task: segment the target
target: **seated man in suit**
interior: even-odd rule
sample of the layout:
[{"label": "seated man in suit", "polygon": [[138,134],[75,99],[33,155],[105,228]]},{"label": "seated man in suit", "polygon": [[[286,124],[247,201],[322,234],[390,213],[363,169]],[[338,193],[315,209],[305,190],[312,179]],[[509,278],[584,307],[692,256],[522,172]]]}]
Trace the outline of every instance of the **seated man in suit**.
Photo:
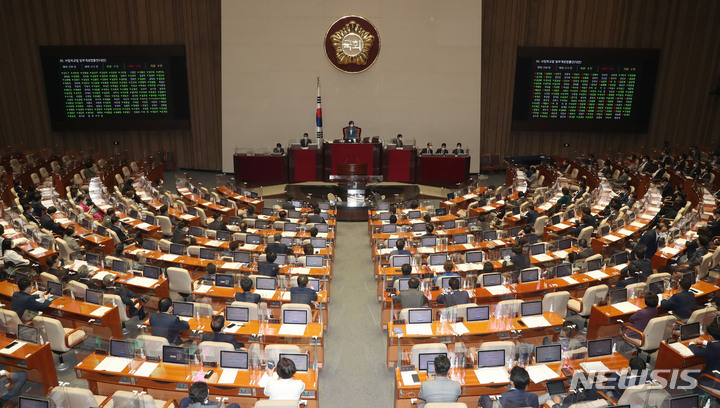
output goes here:
[{"label": "seated man in suit", "polygon": [[126,307],[128,317],[138,316],[140,321],[145,321],[146,313],[143,305],[138,300],[142,300],[146,302],[150,299],[148,295],[141,295],[129,289],[125,285],[115,286],[116,276],[114,275],[110,274],[104,276],[102,281],[105,293],[117,295],[119,296],[122,302]]},{"label": "seated man in suit", "polygon": [[283,148],[281,143],[277,143],[275,148],[273,148],[273,154],[283,155],[284,153],[284,148]]},{"label": "seated man in suit", "polygon": [[427,223],[426,226],[426,232],[423,236],[422,234],[423,237],[433,236],[437,236],[438,235],[434,233],[435,226],[431,223]]},{"label": "seated man in suit", "polygon": [[442,143],[440,148],[436,150],[436,152],[435,153],[439,155],[444,155],[448,154],[448,151],[446,143]]},{"label": "seated man in suit", "polygon": [[276,277],[279,271],[279,266],[273,263],[277,258],[277,254],[274,252],[270,252],[266,254],[266,261],[262,262],[258,262],[258,268],[257,266],[258,274],[260,275],[272,277]]},{"label": "seated man in suit", "polygon": [[402,238],[400,238],[396,240],[396,249],[392,250],[390,254],[390,256],[397,255],[411,255],[411,251],[409,250],[404,249],[405,247],[406,241]]},{"label": "seated man in suit", "polygon": [[175,228],[174,227],[173,234],[171,240],[172,243],[177,243],[187,245],[191,244],[191,239],[188,235],[189,224],[186,220],[181,220]]},{"label": "seated man in suit", "polygon": [[691,281],[686,277],[681,279],[679,283],[681,291],[673,295],[668,299],[663,300],[660,305],[663,309],[673,312],[678,319],[685,320],[689,318],[692,313],[697,307],[695,296],[692,292],[689,291],[692,285]]},{"label": "seated man in suit", "polygon": [[274,242],[267,244],[265,249],[265,253],[268,254],[272,252],[276,254],[288,254],[288,246],[282,242],[282,233],[278,232],[274,234]]},{"label": "seated man in suit", "polygon": [[237,350],[244,348],[244,343],[238,343],[234,335],[225,333],[221,333],[225,327],[225,318],[221,315],[217,315],[212,317],[211,322],[211,328],[214,333],[209,333],[203,334],[201,341],[208,341],[229,343]]},{"label": "seated man in suit", "polygon": [[410,276],[412,272],[412,267],[411,265],[406,263],[401,266],[401,271],[402,275],[393,277],[390,287],[393,288],[395,284],[395,282],[401,279],[405,279],[409,280],[411,278]]},{"label": "seated man in suit", "polygon": [[586,239],[582,239],[577,241],[579,249],[577,253],[576,260],[579,260],[584,259],[590,256],[594,255],[594,250],[588,246],[588,243]]},{"label": "seated man in suit", "polygon": [[358,128],[354,125],[354,121],[349,121],[348,125],[346,129],[345,139],[349,141],[352,141],[357,142],[359,139],[359,132]]},{"label": "seated man in suit", "polygon": [[454,306],[461,304],[466,304],[471,302],[468,292],[464,290],[460,290],[460,278],[454,277],[450,278],[448,283],[450,287],[450,291],[445,293],[440,294],[437,298],[437,302],[443,304],[447,307]]},{"label": "seated man in suit", "polygon": [[317,292],[312,288],[307,287],[309,279],[307,275],[300,275],[297,280],[297,287],[290,287],[290,303],[300,303],[309,305],[313,305],[317,300]]},{"label": "seated man in suit", "polygon": [[314,248],[311,243],[308,242],[303,245],[303,255],[299,257],[297,257],[296,264],[299,264],[303,266],[306,266],[306,257],[309,255],[313,255],[315,252]]},{"label": "seated man in suit", "polygon": [[24,211],[23,214],[27,222],[31,222],[39,225],[39,221],[38,220],[33,213],[33,210],[30,204],[26,204],[22,206]]},{"label": "seated man in suit", "polygon": [[621,276],[625,276],[630,265],[635,265],[638,269],[644,276],[645,279],[643,281],[653,273],[652,265],[651,260],[646,258],[647,248],[645,244],[637,243],[631,252],[631,259],[630,263],[627,268],[621,269]]},{"label": "seated man in suit", "polygon": [[74,236],[75,232],[75,228],[71,225],[64,230],[62,239],[66,242],[68,246],[71,251],[78,251],[82,249],[77,240]]},{"label": "seated man in suit", "polygon": [[400,303],[401,308],[419,308],[428,306],[428,300],[424,293],[418,290],[420,283],[418,278],[413,277],[409,280],[408,285],[409,289],[401,292],[393,298],[393,303]]},{"label": "seated man in suit", "polygon": [[515,244],[512,249],[513,254],[510,259],[513,265],[512,270],[519,271],[531,267],[531,263],[530,256],[524,251],[522,246]]},{"label": "seated man in suit", "polygon": [[452,154],[456,155],[460,155],[464,154],[464,148],[463,150],[462,145],[459,141],[455,149],[453,149]]},{"label": "seated man in suit", "polygon": [[711,336],[713,340],[709,342],[692,341],[689,346],[689,348],[696,357],[705,358],[705,364],[700,374],[707,373],[712,375],[713,371],[720,370],[720,342],[717,340],[720,339],[720,326],[714,320],[706,329],[707,333]]},{"label": "seated man in suit", "polygon": [[215,281],[217,269],[216,265],[210,261],[205,268],[206,269],[205,273],[201,278],[201,280],[210,280]]},{"label": "seated man in suit", "polygon": [[48,298],[48,292],[42,295],[32,294],[34,287],[30,278],[23,278],[17,284],[19,291],[13,293],[11,300],[11,309],[16,312],[18,317],[24,322],[31,321],[37,314],[37,312],[47,309],[52,302]]},{"label": "seated man in suit", "polygon": [[130,243],[132,240],[125,232],[120,226],[119,223],[120,218],[117,216],[113,216],[111,219],[111,224],[110,228],[117,236],[119,240],[123,243]]},{"label": "seated man in suit", "polygon": [[[658,308],[658,299],[656,294],[648,293],[644,299],[646,307],[634,313],[629,319],[629,324],[635,329],[641,332],[643,332],[650,320],[658,316],[659,311]],[[639,334],[628,330],[627,336],[633,338],[640,338]]]},{"label": "seated man in suit", "polygon": [[312,142],[309,138],[309,137],[308,133],[304,133],[303,136],[303,137],[300,141],[300,143],[301,147],[305,148],[309,147],[309,146]]},{"label": "seated man in suit", "polygon": [[247,277],[243,277],[240,281],[240,287],[242,290],[242,292],[235,292],[235,300],[242,302],[245,302],[259,304],[261,300],[261,296],[252,292],[253,284],[252,279]]},{"label": "seated man in suit", "polygon": [[54,206],[50,206],[47,210],[40,218],[40,227],[46,229],[58,235],[62,235],[62,228],[60,224],[55,222],[52,217],[57,211],[57,210]]},{"label": "seated man in suit", "polygon": [[319,214],[321,214],[321,210],[318,206],[314,206],[313,209],[313,214],[308,216],[307,221],[307,223],[325,223],[325,219]]},{"label": "seated man in suit", "polygon": [[226,408],[240,408],[239,404],[235,403],[232,403],[226,406],[218,402],[210,401],[209,386],[204,382],[195,382],[188,388],[189,396],[182,398],[178,404],[179,408],[219,408],[223,406]]},{"label": "seated man in suit", "polygon": [[152,335],[157,336],[164,337],[168,340],[170,344],[174,344],[178,345],[182,343],[179,332],[182,330],[189,330],[190,328],[188,322],[181,320],[179,317],[172,314],[173,302],[169,297],[163,297],[158,303],[158,312],[150,315],[149,323],[152,331]]},{"label": "seated man in suit", "polygon": [[[529,407],[539,408],[538,395],[525,391],[530,381],[529,375],[525,368],[518,366],[514,366],[510,372],[510,390],[501,394],[499,398],[500,406],[504,408]],[[483,395],[478,401],[478,407],[489,408],[493,408],[493,401],[489,395]]]},{"label": "seated man in suit", "polygon": [[213,221],[209,224],[208,225],[207,229],[211,230],[222,231],[229,231],[225,223],[223,222],[222,218],[223,214],[219,212],[215,212],[213,216]]},{"label": "seated man in suit", "polygon": [[[456,402],[461,394],[461,385],[458,381],[452,380],[447,377],[451,364],[447,356],[443,355],[439,355],[434,359],[435,377],[428,376],[428,380],[422,383],[418,396],[418,398],[428,403],[449,403]],[[422,403],[417,406],[421,408],[426,404]]]},{"label": "seated man in suit", "polygon": [[432,143],[430,142],[428,142],[425,148],[422,149],[419,154],[422,155],[431,155],[433,154],[433,150]]}]

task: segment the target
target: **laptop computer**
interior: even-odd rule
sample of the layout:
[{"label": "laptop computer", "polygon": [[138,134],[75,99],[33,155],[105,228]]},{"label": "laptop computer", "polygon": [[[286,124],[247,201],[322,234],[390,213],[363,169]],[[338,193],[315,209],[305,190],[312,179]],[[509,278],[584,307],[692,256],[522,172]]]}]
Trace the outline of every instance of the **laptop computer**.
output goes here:
[{"label": "laptop computer", "polygon": [[467,318],[466,321],[469,322],[481,321],[485,321],[489,320],[489,306],[474,306],[466,308],[466,314]]},{"label": "laptop computer", "polygon": [[185,348],[181,346],[167,345],[163,345],[162,354],[162,359],[163,363],[175,364],[186,365],[188,364],[188,354]]},{"label": "laptop computer", "polygon": [[296,371],[301,372],[305,372],[309,371],[309,355],[302,353],[279,353],[279,358],[287,358],[291,360],[295,364]]},{"label": "laptop computer", "polygon": [[481,350],[477,352],[477,364],[478,368],[493,367],[504,367],[506,363],[505,358],[505,352],[504,348],[499,350]]},{"label": "laptop computer", "polygon": [[249,363],[248,352],[244,351],[238,351],[220,350],[220,368],[227,369],[247,370],[249,367]]},{"label": "laptop computer", "polygon": [[18,402],[18,408],[50,408],[50,400],[46,398],[32,397],[24,395],[19,397]]},{"label": "laptop computer", "polygon": [[433,319],[433,310],[428,308],[428,309],[422,308],[424,309],[410,309],[408,312],[408,317],[407,324],[423,324],[432,323]]},{"label": "laptop computer", "polygon": [[39,338],[39,332],[38,327],[30,326],[28,325],[18,324],[18,328],[17,339],[27,343],[38,344]]},{"label": "laptop computer", "polygon": [[405,264],[410,264],[411,262],[411,255],[395,255],[391,257],[392,267],[395,268],[400,268]]},{"label": "laptop computer", "polygon": [[561,361],[562,357],[562,350],[560,344],[550,344],[552,345],[536,346],[535,353],[535,360],[536,364],[541,364],[545,363]]},{"label": "laptop computer", "polygon": [[421,237],[421,245],[424,247],[433,247],[437,246],[437,237],[435,236],[425,236]]},{"label": "laptop computer", "polygon": [[194,304],[191,302],[186,302],[174,301],[173,304],[173,314],[179,317],[184,320],[188,320],[194,316]]},{"label": "laptop computer", "polygon": [[538,300],[539,301],[526,301],[521,304],[521,316],[525,317],[532,316],[542,315],[543,311],[542,306],[542,301]]},{"label": "laptop computer", "polygon": [[481,275],[482,277],[482,285],[483,287],[487,287],[501,285],[502,283],[502,274],[500,273],[488,273]]},{"label": "laptop computer", "polygon": [[587,344],[587,357],[590,358],[605,356],[612,354],[612,338],[607,338],[605,339],[589,340]]},{"label": "laptop computer", "polygon": [[680,341],[684,341],[696,338],[701,335],[700,326],[700,322],[695,322],[687,324],[680,326]]},{"label": "laptop computer", "polygon": [[272,297],[275,293],[277,287],[276,278],[270,277],[261,277],[257,276],[255,282],[255,289],[254,293],[259,294],[263,298],[268,298]]},{"label": "laptop computer", "polygon": [[305,266],[308,267],[323,267],[324,265],[324,257],[321,255],[307,255],[305,258]]},{"label": "laptop computer", "polygon": [[238,322],[249,322],[249,308],[240,306],[227,306],[225,309],[225,318],[227,321]]},{"label": "laptop computer", "polygon": [[465,255],[465,262],[468,263],[480,263],[484,262],[484,256],[482,251],[474,251],[472,252],[467,252]]},{"label": "laptop computer", "polygon": [[305,325],[308,323],[307,314],[306,310],[298,309],[284,309],[282,312],[282,320],[283,324],[294,324]]},{"label": "laptop computer", "polygon": [[53,300],[57,298],[62,296],[63,288],[63,284],[59,282],[49,281],[48,281],[46,285],[46,288],[50,295],[49,299],[52,301]]},{"label": "laptop computer", "polygon": [[539,281],[539,273],[540,273],[539,269],[535,268],[529,268],[531,269],[526,269],[521,271],[520,274],[520,279],[521,283],[524,283],[535,282]]},{"label": "laptop computer", "polygon": [[169,249],[170,254],[175,255],[184,256],[186,253],[186,246],[182,244],[176,243],[172,243],[170,246],[170,251]]},{"label": "laptop computer", "polygon": [[103,303],[103,292],[99,290],[89,289],[88,288],[85,292],[85,302],[97,305],[102,305]]},{"label": "laptop computer", "polygon": [[565,380],[552,380],[550,381],[546,381],[546,386],[547,392],[551,398],[555,396],[562,396],[567,394],[567,391],[565,387]]},{"label": "laptop computer", "polygon": [[428,371],[428,364],[433,364],[434,368],[434,360],[439,356],[447,356],[447,353],[443,352],[438,353],[418,353],[418,370],[423,371]]},{"label": "laptop computer", "polygon": [[611,305],[621,303],[627,301],[627,289],[625,288],[616,288],[618,289],[613,289],[609,291],[609,297],[610,303]]},{"label": "laptop computer", "polygon": [[162,272],[162,270],[160,267],[152,265],[143,265],[143,269],[142,271],[143,277],[149,278],[152,279],[159,279]]},{"label": "laptop computer", "polygon": [[467,234],[456,234],[452,236],[453,244],[459,245],[461,244],[465,244],[469,241],[468,240]]},{"label": "laptop computer", "polygon": [[134,351],[132,342],[124,340],[110,339],[110,344],[109,355],[115,357],[130,359],[134,358]]},{"label": "laptop computer", "polygon": [[434,266],[443,265],[448,258],[446,253],[440,253],[438,254],[430,254],[428,257],[428,264],[432,266]]},{"label": "laptop computer", "polygon": [[669,408],[698,408],[699,404],[699,395],[695,394],[691,394],[693,395],[688,395],[674,398],[670,399]]},{"label": "laptop computer", "polygon": [[235,286],[235,280],[233,275],[227,274],[216,274],[215,277],[215,286],[222,287],[226,287],[231,288]]},{"label": "laptop computer", "polygon": [[251,262],[251,254],[250,252],[240,251],[234,251],[233,253],[232,251],[233,262],[241,263],[246,264]]}]

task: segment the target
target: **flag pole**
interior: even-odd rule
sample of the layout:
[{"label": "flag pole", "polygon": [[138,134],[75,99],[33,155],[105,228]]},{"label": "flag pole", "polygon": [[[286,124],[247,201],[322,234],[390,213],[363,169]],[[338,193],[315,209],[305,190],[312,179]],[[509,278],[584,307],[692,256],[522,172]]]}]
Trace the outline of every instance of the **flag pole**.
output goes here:
[{"label": "flag pole", "polygon": [[322,117],[321,99],[320,88],[320,79],[317,75],[317,98],[316,121],[316,133],[318,148],[322,150],[323,148],[323,142]]}]

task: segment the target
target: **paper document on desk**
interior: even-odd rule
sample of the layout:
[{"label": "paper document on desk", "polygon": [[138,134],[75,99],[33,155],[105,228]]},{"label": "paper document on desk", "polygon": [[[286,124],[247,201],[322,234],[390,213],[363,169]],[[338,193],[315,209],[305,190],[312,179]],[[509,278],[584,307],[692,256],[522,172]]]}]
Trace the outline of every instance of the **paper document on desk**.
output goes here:
[{"label": "paper document on desk", "polygon": [[26,344],[28,344],[26,342],[17,340],[15,345],[11,347],[8,348],[8,347],[0,349],[0,354],[8,354],[8,355],[13,353],[22,347]]},{"label": "paper document on desk", "polygon": [[319,238],[326,238],[328,237],[328,233],[318,233],[317,236]]},{"label": "paper document on desk", "polygon": [[592,373],[605,372],[610,371],[607,366],[605,366],[603,362],[597,361],[593,362],[587,362],[581,363],[581,368],[588,373]]},{"label": "paper document on desk", "polygon": [[429,268],[432,272],[437,273],[443,273],[444,271],[444,265],[432,265],[434,266],[429,266]]},{"label": "paper document on desk", "polygon": [[383,249],[379,249],[378,252],[379,255],[388,255],[396,248],[381,248]]},{"label": "paper document on desk", "polygon": [[291,298],[291,293],[288,291],[286,291],[282,293],[281,299],[284,300],[288,300],[288,302]]},{"label": "paper document on desk", "polygon": [[146,229],[150,227],[151,227],[151,225],[147,223],[143,222],[140,223],[134,226],[134,228],[139,229]]},{"label": "paper document on desk", "polygon": [[241,269],[243,264],[239,262],[225,262],[221,267],[224,269],[233,269],[238,270],[236,269]]},{"label": "paper document on desk", "polygon": [[680,249],[677,249],[673,247],[664,247],[661,251],[665,254],[672,256],[673,256],[677,255],[680,251]]},{"label": "paper document on desk", "polygon": [[401,371],[401,375],[402,381],[405,386],[409,386],[418,385],[422,383],[419,381],[415,382],[413,378],[413,375],[417,375],[419,373],[416,371]]},{"label": "paper document on desk", "polygon": [[113,308],[106,306],[100,306],[92,312],[91,311],[90,315],[98,317],[102,317],[103,316]]},{"label": "paper document on desk", "polygon": [[127,284],[148,288],[158,283],[158,281],[159,280],[150,278],[144,277],[134,277],[126,281]]},{"label": "paper document on desk", "polygon": [[567,283],[572,285],[580,283],[578,281],[573,278],[569,277],[570,276],[566,276],[561,278],[562,279]]},{"label": "paper document on desk", "polygon": [[142,377],[149,377],[153,372],[159,365],[158,363],[150,362],[145,362],[135,371],[134,375]]},{"label": "paper document on desk", "polygon": [[291,231],[285,231],[281,233],[282,237],[288,237],[292,238],[296,236],[297,234],[297,232]]},{"label": "paper document on desk", "polygon": [[93,279],[95,279],[101,281],[103,280],[105,276],[111,276],[116,277],[116,275],[110,272],[106,271],[99,271],[101,272],[97,272],[93,277]]},{"label": "paper document on desk", "polygon": [[219,379],[218,378],[218,383],[223,384],[234,384],[238,373],[238,369],[222,369],[222,373]]},{"label": "paper document on desk", "polygon": [[206,246],[218,247],[222,246],[223,242],[221,241],[215,240],[211,240],[205,243]]},{"label": "paper document on desk", "polygon": [[452,330],[459,336],[460,336],[470,332],[469,331],[466,326],[462,323],[453,323],[455,324],[451,324]]},{"label": "paper document on desk", "polygon": [[433,334],[432,328],[432,324],[428,323],[417,323],[413,324],[406,324],[405,329],[407,335],[430,336]]},{"label": "paper document on desk", "polygon": [[507,370],[503,367],[487,367],[483,368],[477,368],[474,372],[480,384],[503,383],[509,382]]},{"label": "paper document on desk", "polygon": [[256,244],[245,244],[241,246],[244,250],[248,250],[253,251],[257,249],[258,245]]},{"label": "paper document on desk", "polygon": [[537,255],[533,255],[534,258],[539,262],[546,262],[553,261],[554,259],[554,258],[546,254],[539,254]]},{"label": "paper document on desk", "polygon": [[115,372],[119,372],[123,371],[128,364],[130,363],[131,359],[111,356],[108,356],[94,368],[99,371]]},{"label": "paper document on desk", "polygon": [[496,295],[494,296],[509,294],[510,290],[504,286],[500,285],[495,285],[497,286],[493,286],[485,287],[485,289],[493,295]]},{"label": "paper document on desk", "polygon": [[292,268],[291,273],[298,274],[308,275],[311,271],[311,268],[305,267],[294,267],[296,268]]},{"label": "paper document on desk", "polygon": [[487,212],[494,211],[495,209],[495,207],[487,205],[482,207],[481,207],[483,211]]},{"label": "paper document on desk", "polygon": [[611,306],[625,314],[637,312],[641,308],[629,302],[625,301],[626,302],[622,302],[615,304]]},{"label": "paper document on desk", "polygon": [[31,254],[35,256],[42,256],[46,252],[45,248],[39,247],[38,247],[28,251]]},{"label": "paper document on desk", "polygon": [[212,287],[213,286],[207,285],[200,285],[195,291],[195,292],[202,293],[207,293]]},{"label": "paper document on desk", "polygon": [[636,221],[634,221],[629,225],[638,228],[643,228],[646,224],[642,222]]},{"label": "paper document on desk", "polygon": [[528,328],[532,328],[545,327],[550,326],[550,322],[542,315],[536,316],[530,316],[522,317],[521,320],[525,323]]},{"label": "paper document on desk", "polygon": [[171,262],[176,260],[179,256],[177,255],[169,254],[165,254],[159,257],[159,260]]},{"label": "paper document on desk", "polygon": [[127,252],[132,255],[136,255],[141,252],[147,252],[147,250],[143,248],[138,248],[128,251]]},{"label": "paper document on desk", "polygon": [[633,231],[628,230],[624,228],[621,229],[616,232],[624,236],[632,235],[633,233]]},{"label": "paper document on desk", "polygon": [[569,254],[564,250],[553,251],[553,256],[559,258],[563,259]]},{"label": "paper document on desk", "polygon": [[179,218],[183,220],[189,221],[187,220],[192,220],[195,216],[188,214],[181,214]]},{"label": "paper document on desk", "polygon": [[618,241],[622,239],[622,237],[614,235],[605,235],[607,236],[602,237],[608,241],[613,242],[614,242]]},{"label": "paper document on desk", "polygon": [[282,324],[278,332],[279,335],[300,336],[304,335],[307,326],[302,324]]},{"label": "paper document on desk", "polygon": [[463,247],[468,250],[471,250],[475,248],[474,244],[466,243],[467,244],[463,244]]},{"label": "paper document on desk", "polygon": [[417,252],[421,254],[430,254],[435,253],[435,248],[433,247],[419,247],[421,248],[417,248]]},{"label": "paper document on desk", "polygon": [[689,357],[694,355],[694,354],[688,347],[681,343],[677,342],[678,343],[669,344],[669,347],[673,349],[683,356],[684,357]]},{"label": "paper document on desk", "polygon": [[539,384],[545,381],[559,377],[557,373],[544,364],[539,364],[526,367],[526,369],[531,379],[535,384]]},{"label": "paper document on desk", "polygon": [[234,326],[232,327],[226,327],[223,331],[223,333],[233,334],[237,332],[243,325],[243,323],[239,322],[233,322]]},{"label": "paper document on desk", "polygon": [[120,220],[123,223],[127,223],[133,221],[134,219],[130,217],[126,217]]},{"label": "paper document on desk", "polygon": [[269,299],[274,297],[276,291],[274,290],[270,290],[256,289],[253,293],[258,294],[264,299]]},{"label": "paper document on desk", "polygon": [[609,276],[605,273],[599,270],[595,270],[593,271],[589,271],[585,273],[585,274],[593,279],[598,280],[603,279],[608,277]]}]

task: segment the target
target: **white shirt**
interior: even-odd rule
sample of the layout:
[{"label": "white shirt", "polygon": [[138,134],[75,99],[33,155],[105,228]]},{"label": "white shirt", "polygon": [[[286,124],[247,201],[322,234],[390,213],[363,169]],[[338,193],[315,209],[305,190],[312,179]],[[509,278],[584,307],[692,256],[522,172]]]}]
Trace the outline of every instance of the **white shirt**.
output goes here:
[{"label": "white shirt", "polygon": [[15,266],[19,266],[21,265],[25,266],[30,264],[30,261],[26,259],[20,255],[14,250],[11,249],[6,251],[5,252],[3,257],[6,262],[12,262]]},{"label": "white shirt", "polygon": [[300,380],[296,380],[291,378],[292,379],[270,379],[264,389],[264,394],[269,397],[270,400],[299,400],[305,388],[304,382]]}]

